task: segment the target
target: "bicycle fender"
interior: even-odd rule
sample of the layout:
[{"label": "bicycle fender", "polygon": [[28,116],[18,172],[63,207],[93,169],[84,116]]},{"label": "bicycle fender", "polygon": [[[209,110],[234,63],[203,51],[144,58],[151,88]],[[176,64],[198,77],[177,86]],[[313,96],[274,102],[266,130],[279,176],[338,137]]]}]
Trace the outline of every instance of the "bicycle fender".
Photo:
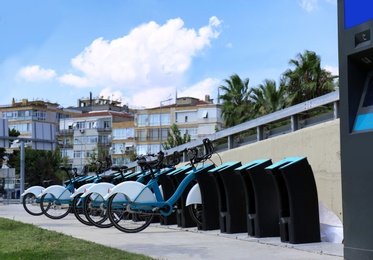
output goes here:
[{"label": "bicycle fender", "polygon": [[64,199],[69,199],[71,195],[71,193],[66,187],[59,185],[52,185],[42,191],[42,193],[37,197],[40,197],[44,195],[44,194],[48,194],[48,193],[52,194],[55,198]]},{"label": "bicycle fender", "polygon": [[94,183],[89,183],[82,185],[82,186],[75,190],[75,191],[70,197],[70,198],[74,198],[76,195],[81,194],[82,194],[92,186],[96,184]]},{"label": "bicycle fender", "polygon": [[29,188],[24,191],[21,195],[22,196],[24,196],[26,194],[31,193],[35,195],[35,196],[39,196],[45,188],[46,187],[38,186],[33,186]]},{"label": "bicycle fender", "polygon": [[131,201],[140,203],[143,202],[156,202],[156,199],[154,195],[150,189],[143,184],[135,181],[127,181],[121,183],[117,185],[104,197],[105,199],[106,200],[113,195],[120,193],[125,194]]},{"label": "bicycle fender", "polygon": [[111,183],[103,182],[102,183],[98,183],[93,185],[88,189],[85,191],[81,197],[85,197],[89,194],[96,193],[100,194],[103,198],[104,197],[108,194],[110,188],[111,190],[115,185]]},{"label": "bicycle fender", "polygon": [[186,206],[188,206],[194,204],[202,204],[202,200],[201,195],[199,184],[195,184],[190,190],[187,196],[186,202]]}]

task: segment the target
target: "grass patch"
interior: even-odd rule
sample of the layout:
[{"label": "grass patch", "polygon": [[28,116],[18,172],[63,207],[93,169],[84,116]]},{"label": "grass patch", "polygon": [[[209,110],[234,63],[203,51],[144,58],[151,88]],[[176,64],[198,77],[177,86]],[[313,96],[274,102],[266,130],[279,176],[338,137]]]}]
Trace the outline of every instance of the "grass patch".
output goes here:
[{"label": "grass patch", "polygon": [[110,259],[149,260],[153,258],[138,254],[131,253],[91,242],[79,239],[60,233],[43,229],[29,224],[3,218],[0,218],[0,259],[4,260],[13,259],[69,259]]}]

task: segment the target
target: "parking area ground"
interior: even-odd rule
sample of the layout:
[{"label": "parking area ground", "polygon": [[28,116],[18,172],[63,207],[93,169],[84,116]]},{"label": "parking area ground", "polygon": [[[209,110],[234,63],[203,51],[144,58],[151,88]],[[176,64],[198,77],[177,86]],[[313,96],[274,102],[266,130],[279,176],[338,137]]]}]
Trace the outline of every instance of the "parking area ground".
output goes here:
[{"label": "parking area ground", "polygon": [[151,224],[147,229],[139,233],[132,234],[128,234],[121,232],[115,228],[101,229],[90,226],[86,226],[77,221],[72,213],[65,218],[60,220],[53,220],[43,216],[31,216],[23,209],[22,204],[16,204],[0,204],[0,217],[11,219],[35,225],[36,226],[70,235],[74,237],[94,242],[108,246],[131,252],[144,254],[159,259],[176,260],[191,259],[269,259],[273,257],[277,260],[302,259],[343,259],[343,245],[325,242],[304,244],[297,244],[295,245],[281,242],[279,237],[267,238],[253,238],[244,233],[232,234],[226,234],[222,233],[218,230],[206,231],[201,231],[196,228],[180,228],[175,225],[166,226],[155,223]]}]

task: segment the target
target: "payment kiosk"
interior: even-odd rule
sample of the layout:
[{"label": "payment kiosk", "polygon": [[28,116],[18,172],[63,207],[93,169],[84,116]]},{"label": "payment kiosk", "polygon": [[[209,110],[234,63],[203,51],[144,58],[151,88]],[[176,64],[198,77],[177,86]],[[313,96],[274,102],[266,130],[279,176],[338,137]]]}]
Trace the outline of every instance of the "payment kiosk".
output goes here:
[{"label": "payment kiosk", "polygon": [[338,0],[338,20],[339,42],[340,120],[341,154],[342,186],[344,237],[344,259],[373,259],[373,129],[373,4],[373,0]]}]

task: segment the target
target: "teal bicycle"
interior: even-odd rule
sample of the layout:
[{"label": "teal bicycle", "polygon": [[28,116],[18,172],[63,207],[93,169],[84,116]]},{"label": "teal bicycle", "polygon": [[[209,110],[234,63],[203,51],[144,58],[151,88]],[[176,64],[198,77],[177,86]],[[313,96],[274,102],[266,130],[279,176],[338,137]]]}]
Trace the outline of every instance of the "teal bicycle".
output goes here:
[{"label": "teal bicycle", "polygon": [[157,160],[146,160],[145,158],[138,160],[138,165],[144,169],[148,170],[151,178],[149,182],[145,185],[139,182],[131,181],[124,182],[114,187],[104,198],[107,202],[108,212],[108,216],[113,225],[120,231],[128,233],[134,233],[142,231],[148,227],[152,221],[155,215],[168,216],[174,211],[174,205],[181,196],[188,184],[194,181],[196,169],[195,164],[202,163],[211,158],[214,151],[212,144],[209,139],[204,139],[203,143],[206,153],[199,157],[197,149],[189,149],[193,153],[193,157],[190,161],[192,165],[192,170],[186,176],[179,185],[172,196],[168,200],[164,200],[158,184],[157,175],[163,167],[163,155],[159,154]]}]

